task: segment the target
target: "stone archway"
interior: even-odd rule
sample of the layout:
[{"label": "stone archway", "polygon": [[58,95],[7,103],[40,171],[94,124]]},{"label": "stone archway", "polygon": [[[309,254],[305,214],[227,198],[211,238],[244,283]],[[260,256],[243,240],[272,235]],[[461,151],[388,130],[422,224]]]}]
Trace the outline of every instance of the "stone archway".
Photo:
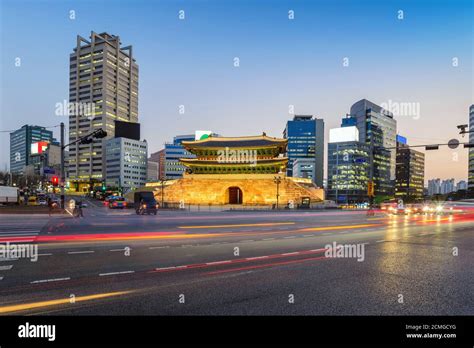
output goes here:
[{"label": "stone archway", "polygon": [[242,204],[243,202],[243,196],[242,191],[239,187],[235,186],[231,186],[233,187],[229,187],[227,191],[228,195],[228,203],[231,204]]}]

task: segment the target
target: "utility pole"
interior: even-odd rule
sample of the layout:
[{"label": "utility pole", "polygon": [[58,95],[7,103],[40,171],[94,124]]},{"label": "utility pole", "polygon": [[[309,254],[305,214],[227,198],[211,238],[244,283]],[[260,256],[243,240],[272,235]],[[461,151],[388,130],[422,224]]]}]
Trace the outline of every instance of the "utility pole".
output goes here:
[{"label": "utility pole", "polygon": [[61,209],[64,209],[65,205],[65,187],[64,189],[65,183],[65,149],[64,138],[65,136],[64,131],[65,131],[63,122],[61,122],[60,127],[60,136],[61,154],[60,152],[61,158],[60,172],[61,188]]}]

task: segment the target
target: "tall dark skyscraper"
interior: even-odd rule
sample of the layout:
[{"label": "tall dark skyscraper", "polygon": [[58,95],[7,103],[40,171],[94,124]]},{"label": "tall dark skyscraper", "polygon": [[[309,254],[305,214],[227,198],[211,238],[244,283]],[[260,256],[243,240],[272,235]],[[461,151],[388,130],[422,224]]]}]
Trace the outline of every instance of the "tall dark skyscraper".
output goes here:
[{"label": "tall dark skyscraper", "polygon": [[314,161],[315,174],[313,180],[318,187],[323,187],[324,159],[324,120],[316,118],[311,115],[295,115],[293,120],[289,120],[283,133],[284,138],[288,139],[287,155],[288,159],[287,176],[293,176],[293,164],[296,159],[310,159]]},{"label": "tall dark skyscraper", "polygon": [[132,46],[122,47],[119,36],[103,33],[99,34],[91,32],[90,41],[78,36],[76,46],[70,56],[70,69],[69,102],[73,104],[73,114],[69,116],[69,141],[71,142],[99,128],[104,129],[108,134],[106,139],[98,139],[89,144],[77,144],[70,147],[69,160],[69,178],[73,187],[81,191],[85,190],[95,183],[100,182],[105,179],[105,153],[104,144],[106,140],[114,137],[116,120],[127,122],[138,122],[138,67],[132,54]]},{"label": "tall dark skyscraper", "polygon": [[397,136],[396,163],[396,173],[395,198],[401,198],[407,201],[414,201],[423,199],[424,179],[424,168],[425,156],[422,152],[409,148],[405,138]]},{"label": "tall dark skyscraper", "polygon": [[396,147],[396,121],[393,117],[392,113],[373,103],[365,99],[363,99],[353,104],[350,110],[350,118],[359,131],[359,141],[374,147],[373,172],[373,178],[375,195],[389,195],[393,194],[393,184],[395,179]]},{"label": "tall dark skyscraper", "polygon": [[40,126],[30,125],[24,125],[19,129],[11,133],[10,134],[10,171],[13,173],[24,174],[25,166],[29,164],[31,152],[31,145],[35,143],[43,141],[51,144],[54,140],[52,131]]}]

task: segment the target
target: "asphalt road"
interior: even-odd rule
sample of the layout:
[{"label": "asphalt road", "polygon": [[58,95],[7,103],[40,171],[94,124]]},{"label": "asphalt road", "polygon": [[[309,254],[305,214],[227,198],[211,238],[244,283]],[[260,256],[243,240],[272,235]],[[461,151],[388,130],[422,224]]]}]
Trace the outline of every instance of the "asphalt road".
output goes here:
[{"label": "asphalt road", "polygon": [[[368,216],[365,212],[345,211],[305,212],[301,211],[257,212],[200,212],[160,211],[157,216],[136,216],[132,210],[110,210],[99,205],[84,209],[85,218],[22,216],[0,216],[0,243],[38,245],[38,260],[33,263],[31,258],[0,259],[0,314],[136,315],[474,315],[474,245],[472,237],[474,230],[474,214],[462,214],[451,216]],[[342,257],[327,257],[326,247],[334,243],[357,247],[361,254]]]}]

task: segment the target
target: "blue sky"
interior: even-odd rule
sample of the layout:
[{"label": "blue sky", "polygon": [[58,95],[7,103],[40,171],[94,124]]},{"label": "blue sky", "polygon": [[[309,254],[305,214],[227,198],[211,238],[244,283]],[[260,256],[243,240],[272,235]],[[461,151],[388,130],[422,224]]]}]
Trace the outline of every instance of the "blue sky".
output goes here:
[{"label": "blue sky", "polygon": [[[420,103],[420,118],[398,117],[398,129],[413,145],[446,140],[457,137],[456,125],[467,122],[469,105],[473,103],[473,9],[471,0],[438,1],[351,1],[347,0],[317,1],[290,0],[286,1],[202,1],[113,1],[41,1],[1,0],[1,83],[0,130],[16,129],[26,123],[48,126],[68,121],[54,115],[55,104],[68,98],[68,57],[75,45],[76,35],[88,37],[91,30],[119,35],[124,45],[132,44],[139,68],[139,119],[142,124],[142,136],[149,142],[150,152],[157,151],[176,134],[192,133],[197,129],[208,129],[227,136],[259,134],[263,131],[279,137],[289,117],[288,105],[295,105],[295,113],[312,114],[325,119],[326,131],[340,124],[340,119],[358,99],[366,98],[378,104],[390,101]],[[425,177],[467,178],[467,152],[447,150],[428,153]],[[0,144],[5,151],[0,152],[0,170],[8,161],[8,133],[0,133]],[[178,20],[178,10],[185,10],[186,20]],[[240,68],[233,67],[234,56],[240,58]],[[288,10],[294,10],[295,20],[288,20]],[[397,19],[398,10],[404,10],[404,20]],[[185,115],[178,114],[179,105],[185,105]],[[76,20],[69,19],[69,10],[75,10]],[[15,57],[21,57],[21,67],[15,67]],[[343,67],[343,57],[349,57],[349,66]],[[459,66],[452,67],[453,56],[458,58]]]}]

